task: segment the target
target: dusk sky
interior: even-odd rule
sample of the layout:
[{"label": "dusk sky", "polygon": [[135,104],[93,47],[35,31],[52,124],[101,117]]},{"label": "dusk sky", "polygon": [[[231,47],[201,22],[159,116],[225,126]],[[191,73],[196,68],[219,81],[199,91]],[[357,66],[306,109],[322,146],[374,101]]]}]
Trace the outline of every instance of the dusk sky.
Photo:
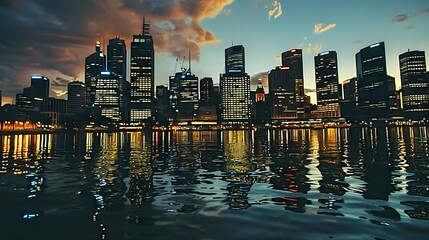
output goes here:
[{"label": "dusk sky", "polygon": [[[105,41],[117,35],[125,39],[128,50],[132,35],[141,33],[142,15],[150,22],[156,50],[155,68],[155,85],[166,84],[169,76],[174,73],[177,58],[179,59],[176,71],[180,70],[180,64],[190,48],[192,52],[192,72],[199,77],[212,77],[215,83],[219,83],[219,74],[224,72],[224,49],[234,44],[244,46],[246,53],[246,70],[253,80],[263,77],[270,70],[280,65],[279,56],[281,52],[294,48],[302,48],[304,52],[304,79],[305,88],[312,97],[312,102],[316,101],[315,94],[310,91],[315,89],[314,56],[321,52],[331,50],[337,51],[340,82],[355,76],[355,55],[360,49],[377,42],[384,41],[386,45],[387,65],[387,73],[396,78],[397,88],[400,88],[398,55],[410,49],[429,52],[429,1],[423,0],[282,0],[276,1],[264,0],[73,0],[1,0],[0,8],[0,89],[3,93],[3,102],[11,102],[17,92],[21,92],[23,87],[29,86],[31,74],[42,74],[51,79],[51,96],[65,98],[67,83],[76,79],[84,82],[84,58],[94,51],[98,32]],[[187,60],[184,67],[188,67]]]}]

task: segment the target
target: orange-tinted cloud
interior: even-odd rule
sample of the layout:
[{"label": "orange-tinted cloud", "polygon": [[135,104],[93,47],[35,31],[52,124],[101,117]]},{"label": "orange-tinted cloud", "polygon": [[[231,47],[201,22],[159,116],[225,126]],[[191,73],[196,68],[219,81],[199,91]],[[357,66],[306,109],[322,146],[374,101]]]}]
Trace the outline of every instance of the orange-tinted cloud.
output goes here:
[{"label": "orange-tinted cloud", "polygon": [[336,23],[331,23],[327,25],[323,25],[322,23],[317,23],[316,25],[315,23],[314,29],[314,33],[319,34],[320,34],[327,31],[332,29],[336,27]]},{"label": "orange-tinted cloud", "polygon": [[272,8],[268,10],[268,17],[270,21],[271,17],[275,17],[273,18],[276,19],[282,15],[283,13],[282,6],[280,1],[273,1],[271,5]]},{"label": "orange-tinted cloud", "polygon": [[[151,32],[153,36],[157,53],[169,54],[180,58],[188,54],[189,48],[192,53],[192,59],[198,61],[200,56],[200,47],[209,44],[219,43],[221,40],[216,37],[215,33],[202,27],[201,23],[205,20],[213,18],[221,14],[234,0],[182,0],[178,1],[166,0],[86,0],[85,2],[64,0],[48,1],[29,0],[25,1],[13,0],[1,0],[0,28],[5,34],[0,34],[0,88],[5,96],[13,96],[24,87],[29,85],[29,78],[32,73],[51,74],[51,79],[61,76],[71,80],[82,75],[85,57],[93,52],[97,33],[101,33],[102,48],[106,49],[107,40],[117,35],[126,40],[128,46],[132,36],[141,33],[142,15],[151,23]],[[58,85],[52,87],[58,94],[65,89],[65,82],[64,86]]]}]

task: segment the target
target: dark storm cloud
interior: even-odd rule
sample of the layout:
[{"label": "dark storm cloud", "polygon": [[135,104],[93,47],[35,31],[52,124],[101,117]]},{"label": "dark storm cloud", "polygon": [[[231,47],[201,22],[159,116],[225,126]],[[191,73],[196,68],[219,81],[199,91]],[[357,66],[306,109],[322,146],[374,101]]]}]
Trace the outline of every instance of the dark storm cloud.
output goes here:
[{"label": "dark storm cloud", "polygon": [[142,14],[152,23],[151,30],[155,43],[155,47],[158,52],[164,52],[179,57],[185,56],[190,48],[192,52],[192,59],[199,60],[200,46],[219,42],[214,33],[201,27],[201,22],[205,19],[214,17],[221,13],[225,6],[231,4],[234,0],[208,0],[204,1],[190,0],[87,0],[83,1],[63,0],[1,0],[0,5],[0,28],[2,32],[0,36],[0,88],[6,96],[11,96],[22,90],[22,87],[29,85],[29,76],[33,73],[49,73],[54,74],[51,79],[61,75],[72,78],[81,75],[84,70],[84,60],[94,49],[94,43],[99,32],[103,42],[116,35],[120,35],[129,44],[132,35],[141,32]]},{"label": "dark storm cloud", "polygon": [[396,23],[401,23],[407,21],[412,18],[416,17],[420,15],[428,14],[429,12],[429,8],[428,8],[421,10],[422,11],[412,13],[408,13],[400,14],[392,18],[391,21],[395,22]]}]

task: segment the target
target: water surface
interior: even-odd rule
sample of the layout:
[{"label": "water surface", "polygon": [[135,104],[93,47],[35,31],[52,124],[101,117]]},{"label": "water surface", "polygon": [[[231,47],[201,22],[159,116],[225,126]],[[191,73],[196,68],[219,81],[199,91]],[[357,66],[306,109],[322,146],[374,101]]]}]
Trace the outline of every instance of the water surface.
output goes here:
[{"label": "water surface", "polygon": [[425,239],[429,232],[429,172],[428,127],[374,127],[373,128],[323,129],[188,131],[121,133],[44,134],[28,135],[1,135],[2,156],[0,171],[0,239],[386,239]]}]

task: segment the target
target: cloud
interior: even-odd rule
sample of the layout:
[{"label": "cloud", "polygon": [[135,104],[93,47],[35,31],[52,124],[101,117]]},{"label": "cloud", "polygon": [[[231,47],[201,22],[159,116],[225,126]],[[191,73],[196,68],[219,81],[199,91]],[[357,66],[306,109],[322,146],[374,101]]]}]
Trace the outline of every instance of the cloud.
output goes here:
[{"label": "cloud", "polygon": [[314,29],[314,33],[319,34],[320,34],[336,27],[336,23],[331,23],[327,25],[323,25],[323,23],[317,23],[316,25],[315,23]]},{"label": "cloud", "polygon": [[222,12],[223,15],[228,16],[232,14],[232,9],[230,8],[224,8],[224,10]]},{"label": "cloud", "polygon": [[[156,51],[181,58],[186,55],[190,48],[192,55],[192,59],[198,61],[200,56],[200,47],[209,44],[213,44],[221,42],[211,30],[205,28],[200,24],[205,20],[213,18],[221,14],[227,6],[235,0],[123,0],[86,0],[84,5],[78,1],[61,0],[51,1],[27,0],[1,0],[0,5],[0,28],[4,34],[0,34],[0,88],[5,96],[14,96],[16,92],[21,92],[23,87],[29,85],[29,76],[35,72],[47,75],[48,72],[56,75],[50,76],[51,80],[58,76],[71,79],[81,76],[84,69],[84,58],[96,50],[94,44],[98,32],[102,35],[103,42],[117,35],[121,36],[129,44],[133,35],[140,34],[143,14],[151,24],[151,34],[153,35]],[[103,44],[103,50],[107,47]]]},{"label": "cloud", "polygon": [[271,9],[268,10],[268,19],[271,20],[271,17],[274,17],[275,20],[283,14],[281,2],[279,1],[273,1],[271,5]]},{"label": "cloud", "polygon": [[390,20],[395,23],[400,23],[405,22],[411,19],[420,15],[424,15],[429,13],[429,8],[426,8],[418,12],[410,13],[406,13],[397,15]]},{"label": "cloud", "polygon": [[261,72],[251,76],[250,83],[252,85],[257,85],[259,82],[259,80],[262,80],[262,85],[264,86],[268,86],[268,72]]},{"label": "cloud", "polygon": [[317,44],[313,45],[310,43],[306,46],[306,53],[309,54],[315,54],[321,51],[322,47],[322,45],[321,44]]}]

